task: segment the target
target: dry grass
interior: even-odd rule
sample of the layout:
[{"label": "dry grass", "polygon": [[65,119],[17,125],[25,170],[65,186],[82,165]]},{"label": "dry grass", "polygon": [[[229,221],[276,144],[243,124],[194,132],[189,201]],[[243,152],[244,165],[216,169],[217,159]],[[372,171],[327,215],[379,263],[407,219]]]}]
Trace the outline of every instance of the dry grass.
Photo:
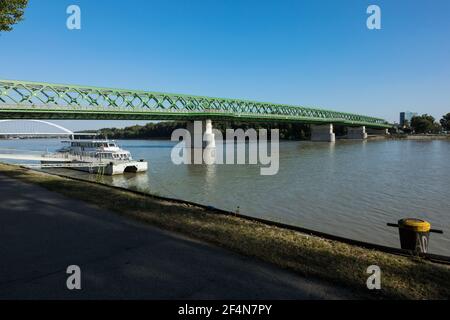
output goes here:
[{"label": "dry grass", "polygon": [[[13,166],[0,164],[0,173],[31,183],[39,185],[53,191],[100,206],[125,216],[140,220],[150,224],[227,248],[239,253],[260,259],[294,271],[302,275],[315,277],[353,290],[358,295],[365,298],[426,299],[448,299],[450,295],[450,267],[421,260],[413,259],[362,248],[305,234],[231,216],[218,214],[193,205],[182,204],[133,193],[87,182],[82,182],[27,170]],[[366,270],[369,265],[378,265],[382,271],[382,290],[369,291],[366,287],[367,276]]]}]

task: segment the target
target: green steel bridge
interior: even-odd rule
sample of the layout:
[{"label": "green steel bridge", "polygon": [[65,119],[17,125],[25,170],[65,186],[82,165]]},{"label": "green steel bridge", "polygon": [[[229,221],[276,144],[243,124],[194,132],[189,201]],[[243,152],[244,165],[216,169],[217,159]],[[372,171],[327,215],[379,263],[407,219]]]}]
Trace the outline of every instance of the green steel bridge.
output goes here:
[{"label": "green steel bridge", "polygon": [[262,121],[267,122],[274,121],[278,122],[285,121],[312,124],[328,124],[343,125],[352,127],[365,126],[369,128],[378,129],[391,128],[390,124],[383,119],[361,115],[306,107],[223,98],[216,98],[179,94],[175,94],[85,86],[6,80],[0,80],[0,119],[73,119],[102,120],[196,120],[209,119],[215,121]]}]

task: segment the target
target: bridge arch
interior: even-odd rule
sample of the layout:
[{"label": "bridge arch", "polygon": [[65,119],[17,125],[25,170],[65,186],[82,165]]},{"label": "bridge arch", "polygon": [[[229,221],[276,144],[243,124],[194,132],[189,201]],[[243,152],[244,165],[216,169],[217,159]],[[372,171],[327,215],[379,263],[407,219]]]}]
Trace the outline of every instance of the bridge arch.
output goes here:
[{"label": "bridge arch", "polygon": [[60,136],[73,136],[74,134],[72,131],[57,124],[42,120],[0,120],[0,136],[53,136],[51,135]]}]

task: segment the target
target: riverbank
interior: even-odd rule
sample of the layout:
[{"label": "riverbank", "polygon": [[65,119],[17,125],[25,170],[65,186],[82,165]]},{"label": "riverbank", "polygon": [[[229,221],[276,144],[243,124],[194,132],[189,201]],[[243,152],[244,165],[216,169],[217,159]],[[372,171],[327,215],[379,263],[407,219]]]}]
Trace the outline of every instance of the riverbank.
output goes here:
[{"label": "riverbank", "polygon": [[[76,199],[82,200],[129,217],[217,245],[245,255],[257,258],[296,272],[304,276],[318,278],[341,286],[350,288],[361,297],[411,299],[447,299],[450,295],[450,270],[448,266],[439,265],[426,261],[397,256],[308,235],[302,233],[236,217],[217,214],[204,208],[111,188],[106,186],[49,175],[9,165],[0,164],[0,172],[9,176],[29,183],[33,183]],[[367,275],[366,270],[369,265],[378,265],[382,271],[382,289],[378,291],[369,291],[366,286]]]},{"label": "riverbank", "polygon": [[409,140],[422,141],[433,140],[450,140],[450,135],[438,134],[412,134],[414,135],[406,134],[392,134],[388,136],[386,136],[386,138],[390,139]]},{"label": "riverbank", "polygon": [[[241,299],[249,300],[262,299],[356,299],[352,292],[324,282],[307,278],[256,259],[249,258],[219,247],[136,221],[99,207],[43,188],[39,186],[8,177],[0,173],[0,254],[1,258],[0,279],[0,300],[46,300],[81,299],[110,300],[132,300]],[[82,290],[66,290],[66,267],[73,264],[79,265],[81,272]]]}]

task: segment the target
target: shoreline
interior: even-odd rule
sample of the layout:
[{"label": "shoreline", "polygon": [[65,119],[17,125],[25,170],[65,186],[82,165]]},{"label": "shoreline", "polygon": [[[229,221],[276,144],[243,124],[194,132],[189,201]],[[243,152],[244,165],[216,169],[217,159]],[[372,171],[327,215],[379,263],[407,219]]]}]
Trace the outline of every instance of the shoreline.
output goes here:
[{"label": "shoreline", "polygon": [[390,136],[385,137],[388,139],[395,140],[412,140],[419,141],[438,140],[450,140],[450,135],[429,134],[429,135],[424,134],[410,135],[394,134]]},{"label": "shoreline", "polygon": [[[256,221],[252,221],[236,216],[219,214],[210,209],[192,204],[183,203],[149,195],[145,196],[124,190],[118,190],[107,186],[39,172],[11,165],[0,164],[0,173],[30,183],[36,184],[48,189],[110,210],[122,215],[216,245],[244,255],[256,258],[296,272],[305,276],[309,276],[355,290],[359,295],[375,299],[384,298],[411,299],[448,299],[450,294],[450,268],[417,258],[403,257],[315,236]],[[383,273],[382,290],[370,291],[366,288],[367,267],[374,264],[380,266]]]}]

